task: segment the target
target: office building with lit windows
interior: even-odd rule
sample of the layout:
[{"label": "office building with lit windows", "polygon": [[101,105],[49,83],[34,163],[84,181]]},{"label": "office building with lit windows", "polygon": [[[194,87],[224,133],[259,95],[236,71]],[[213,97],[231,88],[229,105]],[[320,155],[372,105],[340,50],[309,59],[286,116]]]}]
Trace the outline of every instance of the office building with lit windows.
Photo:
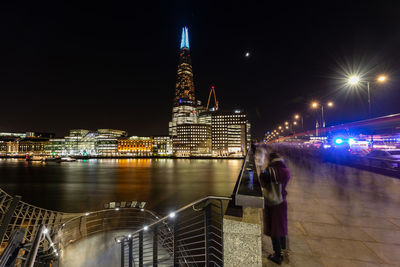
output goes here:
[{"label": "office building with lit windows", "polygon": [[183,124],[177,126],[177,134],[173,141],[173,151],[176,156],[181,157],[200,156],[198,157],[208,156],[212,156],[211,145],[211,126],[206,124]]},{"label": "office building with lit windows", "polygon": [[209,124],[211,128],[211,132],[212,156],[221,156],[225,157],[230,156],[245,156],[250,145],[250,124],[248,121],[246,113],[241,110],[234,110],[232,111],[210,111],[202,113],[199,117],[199,123]]},{"label": "office building with lit windows", "polygon": [[118,154],[121,156],[152,156],[153,152],[153,138],[151,137],[145,137],[131,136],[133,137],[126,138],[122,138],[118,140]]},{"label": "office building with lit windows", "polygon": [[153,155],[156,156],[169,156],[173,155],[173,149],[172,140],[170,136],[154,136],[153,139]]}]

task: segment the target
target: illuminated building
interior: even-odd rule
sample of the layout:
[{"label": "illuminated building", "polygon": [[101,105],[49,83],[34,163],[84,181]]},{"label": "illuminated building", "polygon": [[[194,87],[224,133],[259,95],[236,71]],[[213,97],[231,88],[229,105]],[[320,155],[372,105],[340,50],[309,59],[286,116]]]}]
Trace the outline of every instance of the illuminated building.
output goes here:
[{"label": "illuminated building", "polygon": [[174,101],[172,113],[172,119],[169,125],[169,135],[173,137],[177,136],[177,125],[186,124],[190,124],[197,123],[197,113],[195,96],[195,92],[191,59],[189,45],[189,38],[187,26],[182,29],[182,33],[180,49],[176,83]]},{"label": "illuminated building", "polygon": [[5,156],[17,156],[19,147],[18,144],[18,138],[14,137],[2,137],[0,140],[0,155]]},{"label": "illuminated building", "polygon": [[241,110],[236,110],[232,111],[211,111],[202,113],[199,118],[199,123],[207,124],[211,126],[212,140],[212,152],[213,156],[244,156],[249,148],[251,140],[250,131],[250,123],[248,122],[247,115]]},{"label": "illuminated building", "polygon": [[62,156],[66,155],[71,156],[118,156],[118,139],[128,136],[126,132],[121,130],[107,129],[98,129],[97,131],[93,131],[82,129],[74,129],[63,139],[50,139],[45,149],[48,155],[58,156]]},{"label": "illuminated building", "polygon": [[54,139],[50,139],[48,143],[45,147],[45,150],[47,155],[58,156],[62,156],[67,155],[67,152],[65,146],[65,141],[67,141],[63,138],[59,139],[52,138]]},{"label": "illuminated building", "polygon": [[96,138],[96,133],[91,133],[90,130],[80,129],[72,129],[74,130],[70,130],[69,136],[67,136],[63,139],[65,139],[64,145],[65,145],[64,149],[66,155],[91,155],[96,154],[95,145]]},{"label": "illuminated building", "polygon": [[131,136],[133,137],[119,139],[118,142],[118,151],[119,155],[124,156],[152,156],[153,150],[153,138],[151,137],[143,137]]},{"label": "illuminated building", "polygon": [[177,133],[176,138],[173,139],[173,151],[175,155],[179,157],[200,156],[211,156],[212,153],[211,148],[211,126],[206,124],[183,124],[177,126]]},{"label": "illuminated building", "polygon": [[153,139],[153,155],[158,156],[171,156],[173,153],[172,145],[172,141],[170,136],[154,136]]},{"label": "illuminated building", "polygon": [[107,129],[98,129],[96,139],[96,150],[99,155],[104,156],[116,156],[118,152],[118,139],[127,136],[126,132],[121,130]]},{"label": "illuminated building", "polygon": [[18,145],[18,152],[21,156],[21,154],[38,155],[44,155],[45,153],[45,146],[49,143],[48,139],[38,138],[27,138],[19,140]]}]

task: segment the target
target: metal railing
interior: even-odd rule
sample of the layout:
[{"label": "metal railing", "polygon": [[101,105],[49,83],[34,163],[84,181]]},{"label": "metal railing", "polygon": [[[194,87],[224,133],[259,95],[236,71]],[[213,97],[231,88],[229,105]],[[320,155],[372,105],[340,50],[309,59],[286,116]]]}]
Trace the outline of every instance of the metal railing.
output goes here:
[{"label": "metal railing", "polygon": [[216,266],[223,266],[223,256],[224,252],[223,243],[223,229],[224,201],[228,201],[232,198],[224,197],[209,196],[193,202],[153,222],[143,226],[138,230],[127,235],[116,237],[116,242],[121,243],[121,266]]}]

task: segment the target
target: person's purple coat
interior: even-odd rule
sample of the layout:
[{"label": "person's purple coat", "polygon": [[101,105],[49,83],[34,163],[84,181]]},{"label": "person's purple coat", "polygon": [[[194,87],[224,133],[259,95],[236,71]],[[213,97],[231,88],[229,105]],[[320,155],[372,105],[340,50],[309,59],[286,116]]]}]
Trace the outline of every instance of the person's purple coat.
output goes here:
[{"label": "person's purple coat", "polygon": [[[274,206],[267,206],[266,200],[264,200],[264,233],[269,236],[274,237],[282,237],[287,236],[288,232],[287,221],[287,206],[286,197],[287,193],[286,188],[288,182],[290,178],[290,173],[288,169],[282,159],[279,158],[272,160],[268,166],[274,168],[276,175],[277,182],[282,184],[282,191],[283,201],[281,204]],[[270,175],[267,168],[265,172],[261,173],[260,178],[260,182],[265,191],[265,185],[270,182],[270,179],[274,179]]]}]

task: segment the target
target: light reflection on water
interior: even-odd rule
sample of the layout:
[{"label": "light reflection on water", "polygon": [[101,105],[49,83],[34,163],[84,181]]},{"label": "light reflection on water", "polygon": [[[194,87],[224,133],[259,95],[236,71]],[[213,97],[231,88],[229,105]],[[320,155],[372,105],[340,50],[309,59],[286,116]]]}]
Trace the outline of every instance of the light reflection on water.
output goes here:
[{"label": "light reflection on water", "polygon": [[242,164],[241,160],[148,159],[99,159],[81,160],[76,162],[54,163],[27,162],[21,159],[0,159],[0,188],[11,194],[18,194],[23,196],[23,201],[49,209],[72,212],[101,209],[104,203],[111,201],[126,201],[133,200],[146,201],[148,204],[147,208],[163,213],[186,204],[207,195],[222,195],[227,196],[231,194]]}]

